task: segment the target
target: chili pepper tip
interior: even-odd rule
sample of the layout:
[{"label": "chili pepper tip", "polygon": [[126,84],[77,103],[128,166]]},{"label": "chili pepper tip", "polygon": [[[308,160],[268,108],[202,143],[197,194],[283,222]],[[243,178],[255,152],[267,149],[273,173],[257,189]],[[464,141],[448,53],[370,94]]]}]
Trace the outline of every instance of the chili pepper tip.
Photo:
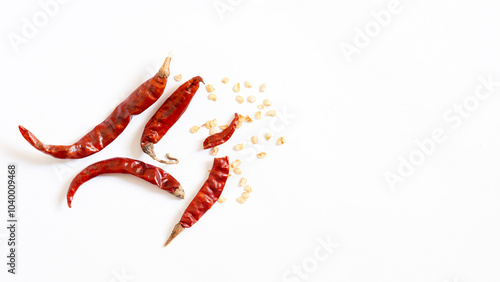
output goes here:
[{"label": "chili pepper tip", "polygon": [[182,223],[177,223],[174,227],[174,228],[169,237],[164,245],[165,248],[177,235],[179,235],[185,228],[180,224]]},{"label": "chili pepper tip", "polygon": [[183,186],[180,186],[176,189],[175,190],[173,194],[174,195],[182,199],[184,199],[185,195],[185,193],[182,187]]}]

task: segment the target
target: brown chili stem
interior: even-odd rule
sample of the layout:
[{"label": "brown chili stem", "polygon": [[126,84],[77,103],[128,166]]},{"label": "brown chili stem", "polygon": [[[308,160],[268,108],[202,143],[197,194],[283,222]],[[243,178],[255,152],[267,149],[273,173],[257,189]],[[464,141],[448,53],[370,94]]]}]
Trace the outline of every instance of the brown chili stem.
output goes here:
[{"label": "brown chili stem", "polygon": [[142,148],[144,152],[155,160],[161,163],[168,164],[178,164],[179,162],[180,161],[176,158],[171,157],[169,154],[166,155],[167,157],[170,161],[162,160],[158,158],[157,157],[154,151],[154,147],[153,143],[147,143],[147,144],[142,147]]},{"label": "brown chili stem", "polygon": [[180,224],[182,223],[177,223],[174,227],[174,228],[172,232],[164,245],[165,248],[177,235],[179,235],[185,228]]},{"label": "brown chili stem", "polygon": [[169,65],[170,67],[171,58],[171,54],[172,52],[170,51],[169,55],[168,55],[163,64],[158,72],[158,76],[161,77],[168,77],[170,74]]}]

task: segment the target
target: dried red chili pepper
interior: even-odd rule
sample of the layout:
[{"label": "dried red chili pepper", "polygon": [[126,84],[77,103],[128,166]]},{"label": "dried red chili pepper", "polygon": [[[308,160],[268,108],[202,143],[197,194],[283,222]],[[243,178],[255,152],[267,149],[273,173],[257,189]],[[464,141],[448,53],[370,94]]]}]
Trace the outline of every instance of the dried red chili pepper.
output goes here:
[{"label": "dried red chili pepper", "polygon": [[130,174],[145,180],[178,197],[183,199],[185,194],[183,189],[179,182],[172,176],[162,169],[153,165],[148,164],[141,161],[128,158],[122,158],[118,157],[101,161],[100,161],[90,165],[81,171],[72,181],[67,193],[67,202],[70,209],[74,195],[80,186],[87,181],[102,174],[117,173]]},{"label": "dried red chili pepper", "polygon": [[211,171],[208,178],[203,185],[195,197],[191,202],[185,211],[179,223],[176,224],[172,232],[164,246],[166,246],[179,234],[186,228],[190,227],[194,224],[210,209],[220,196],[223,190],[229,175],[229,160],[227,156],[222,158],[215,158],[213,164]]},{"label": "dried red chili pepper", "polygon": [[235,130],[239,120],[239,114],[235,113],[235,116],[230,125],[221,132],[212,135],[206,138],[203,143],[203,147],[204,149],[208,149],[222,144],[229,140],[230,138],[233,134]]},{"label": "dried red chili pepper", "polygon": [[157,161],[167,164],[173,164],[178,163],[177,159],[171,157],[167,154],[168,158],[175,161],[166,161],[157,158],[154,149],[154,144],[156,144],[178,120],[186,110],[199,87],[200,82],[204,83],[202,78],[200,76],[196,76],[181,85],[161,106],[151,118],[146,125],[141,138],[141,146],[143,151]]},{"label": "dried red chili pepper", "polygon": [[32,133],[19,124],[19,129],[24,138],[34,147],[40,151],[56,158],[69,159],[76,159],[83,158],[98,152],[107,146],[121,134],[129,123],[133,115],[137,115],[141,113],[153,104],[163,93],[170,73],[169,68],[171,58],[170,56],[165,59],[164,63],[156,75],[142,84],[120,104],[114,110],[105,120],[94,128],[77,142],[71,145],[47,145],[38,140]]}]

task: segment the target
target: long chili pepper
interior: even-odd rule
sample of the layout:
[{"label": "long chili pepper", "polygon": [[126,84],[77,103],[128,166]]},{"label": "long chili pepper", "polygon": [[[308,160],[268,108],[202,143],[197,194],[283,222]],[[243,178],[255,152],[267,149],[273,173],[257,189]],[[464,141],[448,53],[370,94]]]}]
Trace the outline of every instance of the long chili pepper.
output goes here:
[{"label": "long chili pepper", "polygon": [[173,161],[162,160],[157,158],[154,149],[154,144],[160,141],[160,140],[182,115],[186,110],[199,87],[200,82],[204,83],[202,78],[200,76],[196,76],[181,85],[161,106],[151,118],[146,125],[141,138],[141,146],[143,151],[157,161],[167,164],[173,164],[178,163],[177,159],[166,156]]},{"label": "long chili pepper", "polygon": [[121,134],[129,123],[133,115],[137,115],[141,113],[153,104],[163,93],[170,73],[169,68],[171,58],[170,55],[165,59],[164,63],[156,75],[142,84],[120,104],[113,111],[104,121],[95,127],[78,141],[71,145],[47,145],[38,140],[32,133],[19,124],[19,129],[24,138],[34,147],[40,151],[50,155],[56,158],[69,159],[76,159],[83,158],[98,152],[107,146]]},{"label": "long chili pepper", "polygon": [[223,190],[229,175],[229,160],[227,156],[222,158],[215,158],[211,171],[208,178],[195,197],[191,202],[185,211],[179,223],[176,224],[172,232],[164,246],[166,246],[179,234],[186,228],[190,227],[194,224],[210,209],[220,196]]},{"label": "long chili pepper", "polygon": [[221,132],[212,135],[206,138],[203,143],[203,147],[204,149],[208,149],[222,144],[229,140],[230,138],[233,134],[235,130],[239,120],[239,114],[235,113],[235,116],[230,125]]},{"label": "long chili pepper", "polygon": [[145,180],[178,197],[183,199],[185,194],[183,189],[179,182],[172,176],[162,169],[153,165],[148,164],[141,161],[128,158],[118,158],[114,158],[100,161],[90,165],[81,171],[72,181],[67,193],[67,203],[70,208],[75,194],[80,186],[87,181],[102,174],[117,173],[130,174]]}]

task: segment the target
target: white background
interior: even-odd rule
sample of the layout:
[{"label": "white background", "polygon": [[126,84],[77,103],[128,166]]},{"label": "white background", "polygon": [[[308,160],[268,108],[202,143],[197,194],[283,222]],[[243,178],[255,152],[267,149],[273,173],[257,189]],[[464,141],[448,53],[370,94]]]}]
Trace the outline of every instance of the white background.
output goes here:
[{"label": "white background", "polygon": [[[44,24],[40,2],[31,0],[0,2],[1,162],[4,189],[0,189],[0,213],[6,225],[7,162],[18,163],[18,275],[7,274],[7,229],[0,228],[0,281],[240,281],[500,281],[500,223],[500,161],[500,86],[496,86],[490,96],[480,101],[472,97],[482,77],[500,81],[499,1],[402,1],[388,23],[377,32],[372,12],[387,11],[390,0],[364,1],[135,1],[72,1],[52,7],[52,14]],[[216,88],[218,102],[209,101],[202,86],[185,114],[156,147],[158,155],[169,152],[182,160],[178,166],[162,166],[179,180],[187,192],[183,201],[127,174],[102,176],[83,185],[76,195],[72,210],[65,205],[65,192],[74,175],[91,163],[116,156],[136,158],[156,165],[138,146],[145,122],[180,83],[172,78],[181,72],[184,81],[199,74]],[[242,192],[236,176],[231,177],[223,194],[228,201],[214,206],[198,223],[178,236],[166,249],[161,246],[207,176],[213,157],[200,146],[208,130],[190,134],[189,127],[217,117],[219,124],[228,123],[233,113],[254,114],[257,104],[238,104],[231,89],[234,82],[253,81],[255,88],[242,90],[241,95],[255,94],[260,102],[265,98],[273,100],[273,108],[289,116],[283,120],[268,117],[242,127],[218,154],[241,159],[243,172],[253,189],[251,197],[243,206],[234,201]],[[174,52],[168,86],[160,101],[132,121],[121,136],[101,152],[81,160],[59,160],[34,150],[20,135],[17,126],[21,123],[47,144],[72,144],[106,117],[119,102],[157,70],[170,50]],[[393,190],[384,178],[388,172],[396,173],[402,161],[420,152],[415,142],[430,138],[435,130],[443,130],[446,140],[435,147]],[[364,30],[368,24],[376,33],[348,59],[341,50],[342,43],[355,46],[356,29]],[[251,147],[249,137],[269,131],[290,141],[280,148],[273,142]],[[444,118],[454,106],[467,101],[478,102],[459,123]],[[27,21],[40,25],[18,47],[10,42],[13,35],[21,36]],[[322,247],[321,241],[337,243],[330,254]],[[252,158],[254,150],[268,152],[264,160]],[[231,10],[219,13],[213,5],[228,4]],[[245,141],[245,152],[236,152],[231,147]],[[269,91],[260,94],[256,87],[265,81]],[[227,75],[232,82],[224,86],[219,80]]]}]

